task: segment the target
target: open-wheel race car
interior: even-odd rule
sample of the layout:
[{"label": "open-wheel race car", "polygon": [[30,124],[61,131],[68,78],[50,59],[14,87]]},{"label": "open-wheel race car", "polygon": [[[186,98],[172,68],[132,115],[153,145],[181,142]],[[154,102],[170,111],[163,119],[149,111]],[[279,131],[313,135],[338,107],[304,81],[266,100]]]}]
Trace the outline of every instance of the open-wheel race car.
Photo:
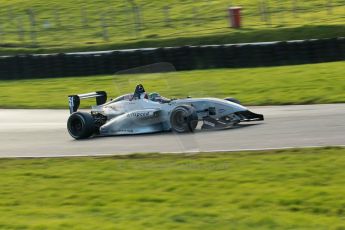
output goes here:
[{"label": "open-wheel race car", "polygon": [[[219,98],[198,98],[168,99],[161,96],[157,93],[147,94],[141,84],[136,86],[135,93],[125,94],[107,102],[107,94],[103,91],[69,96],[69,108],[71,114],[67,122],[68,133],[75,139],[84,139],[93,136],[121,135],[150,133],[168,131],[173,131],[179,133],[193,132],[198,126],[198,122],[202,123],[201,130],[222,129],[231,127],[241,122],[256,121],[264,120],[263,115],[254,113],[250,111],[245,107],[240,105],[239,101],[233,98],[217,99]],[[78,111],[81,99],[96,98],[97,105],[93,106],[90,113]]]}]

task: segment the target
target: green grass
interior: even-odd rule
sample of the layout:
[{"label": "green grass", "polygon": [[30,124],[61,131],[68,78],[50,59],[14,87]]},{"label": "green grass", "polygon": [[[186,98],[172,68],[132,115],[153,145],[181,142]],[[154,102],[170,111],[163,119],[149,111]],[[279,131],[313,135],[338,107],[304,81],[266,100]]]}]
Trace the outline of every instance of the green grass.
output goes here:
[{"label": "green grass", "polygon": [[322,149],[309,149],[190,155],[160,155],[156,154],[108,157],[63,158],[57,159],[0,159],[0,229],[335,229],[339,230],[344,229],[345,207],[344,195],[345,191],[345,148],[324,148]]},{"label": "green grass", "polygon": [[[174,97],[178,98],[187,96],[198,97],[208,96],[221,98],[231,96],[238,98],[244,105],[270,105],[293,104],[334,103],[345,102],[345,83],[344,79],[345,61],[329,63],[276,67],[237,69],[221,69],[151,74],[81,77],[76,77],[53,79],[17,80],[0,81],[0,108],[67,108],[67,95],[91,92],[98,90],[105,90],[109,93],[109,97],[113,97],[133,91],[136,84],[142,83],[148,92],[158,92],[167,97]],[[86,108],[95,101],[84,101],[80,104]]]},{"label": "green grass", "polygon": [[37,53],[60,53],[67,52],[90,51],[129,49],[151,47],[169,47],[191,45],[227,44],[275,41],[301,40],[306,39],[316,39],[342,37],[345,36],[345,25],[307,25],[305,26],[286,28],[251,28],[225,32],[206,34],[186,34],[186,36],[181,36],[161,38],[132,39],[127,41],[102,42],[91,44],[83,43],[73,44],[66,44],[51,46],[44,45],[35,48],[24,45],[11,45],[7,44],[2,48],[0,44],[0,55],[11,55]]},{"label": "green grass", "polygon": [[[230,29],[226,10],[230,1],[224,0],[195,1],[191,0],[186,1],[174,0],[163,1],[155,0],[150,1],[144,0],[133,1],[142,9],[141,15],[142,21],[139,31],[134,22],[133,12],[129,1],[101,0],[89,0],[79,1],[57,0],[48,1],[40,0],[13,0],[2,2],[0,9],[0,54],[5,54],[39,52],[57,52],[81,50],[98,50],[158,46],[164,46],[196,44],[211,44],[296,39],[317,38],[345,36],[344,22],[345,8],[343,0],[332,0],[332,10],[328,11],[328,0],[319,0],[297,1],[295,11],[291,0],[285,0],[279,1],[267,0],[271,20],[263,21],[259,9],[259,1],[244,0],[238,1],[231,1],[233,5],[243,5],[243,30]],[[108,41],[104,40],[101,22],[102,16],[107,27]],[[28,13],[29,8],[35,13],[35,28],[31,26]],[[168,24],[163,10],[165,6],[170,6],[170,20]],[[35,35],[37,44],[32,48],[32,31],[37,31]]]}]

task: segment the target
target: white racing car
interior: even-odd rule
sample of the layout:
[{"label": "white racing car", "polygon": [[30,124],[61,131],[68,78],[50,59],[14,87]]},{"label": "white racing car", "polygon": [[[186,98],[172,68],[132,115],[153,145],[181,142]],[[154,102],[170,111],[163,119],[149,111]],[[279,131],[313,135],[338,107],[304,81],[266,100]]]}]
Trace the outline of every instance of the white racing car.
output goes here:
[{"label": "white racing car", "polygon": [[[169,131],[173,131],[179,133],[193,132],[197,127],[199,122],[202,122],[201,129],[223,129],[231,127],[241,122],[256,121],[264,120],[263,115],[254,113],[238,103],[240,102],[233,98],[218,99],[216,98],[197,98],[169,99],[162,97],[157,93],[146,94],[143,85],[138,85],[133,94],[129,94],[123,95],[107,102],[107,96],[106,92],[102,91],[91,93],[69,96],[69,106],[71,115],[68,120],[67,125],[68,131],[73,138],[78,139],[84,139],[93,136],[120,135],[137,134]],[[82,112],[77,111],[79,107],[81,99],[93,98],[96,97],[97,105],[93,106],[90,113]]]}]

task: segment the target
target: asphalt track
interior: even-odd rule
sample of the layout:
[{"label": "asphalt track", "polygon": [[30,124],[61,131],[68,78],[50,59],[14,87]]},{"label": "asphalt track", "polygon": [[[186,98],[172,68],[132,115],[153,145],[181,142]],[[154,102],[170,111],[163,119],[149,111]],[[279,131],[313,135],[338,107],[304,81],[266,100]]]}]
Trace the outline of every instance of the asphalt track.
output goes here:
[{"label": "asphalt track", "polygon": [[68,110],[0,110],[0,157],[44,157],[98,155],[106,155],[153,152],[195,152],[218,151],[228,151],[298,147],[321,146],[345,146],[345,104],[331,104],[325,105],[272,106],[258,107],[249,107],[252,111],[265,114],[265,121],[244,124],[232,129],[215,131],[204,131],[198,130],[192,134],[184,134],[164,133],[141,135],[104,137],[78,141],[71,138],[66,129],[66,121],[69,115]]}]

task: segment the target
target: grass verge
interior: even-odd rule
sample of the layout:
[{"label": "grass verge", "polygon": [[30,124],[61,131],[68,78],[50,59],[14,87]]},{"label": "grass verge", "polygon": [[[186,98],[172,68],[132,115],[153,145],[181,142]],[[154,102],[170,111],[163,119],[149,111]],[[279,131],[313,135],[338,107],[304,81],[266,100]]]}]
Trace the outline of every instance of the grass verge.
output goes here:
[{"label": "grass verge", "polygon": [[[53,79],[20,80],[12,81],[0,81],[0,108],[67,108],[67,95],[79,93],[92,92],[98,90],[105,90],[113,97],[133,91],[136,84],[142,83],[149,92],[158,92],[167,97],[183,97],[187,96],[200,97],[210,96],[219,98],[230,96],[236,97],[246,105],[270,105],[293,104],[334,103],[345,102],[345,83],[344,78],[345,62],[339,62],[303,65],[276,67],[233,69],[220,69],[179,72],[155,74],[76,77]],[[82,107],[87,108],[93,101],[82,101]]]},{"label": "grass verge", "polygon": [[344,229],[345,201],[343,195],[345,191],[345,148],[322,148],[320,149],[301,149],[249,152],[189,155],[160,155],[156,154],[106,157],[67,158],[45,159],[0,159],[0,229],[190,229]]},{"label": "grass verge", "polygon": [[[136,0],[120,1],[112,0],[102,1],[86,0],[82,1],[54,0],[49,1],[41,0],[14,0],[2,2],[0,10],[1,27],[0,32],[0,55],[23,53],[38,53],[117,49],[125,48],[211,44],[296,39],[303,39],[345,36],[344,17],[345,8],[343,0],[319,0],[297,1],[286,0],[278,1],[259,1],[245,0],[228,2],[228,0],[206,1],[150,0]],[[229,17],[228,10],[229,4],[242,6],[242,30],[229,28]]]},{"label": "grass verge", "polygon": [[169,47],[191,45],[229,44],[238,43],[264,42],[273,41],[283,41],[294,40],[315,39],[345,37],[345,25],[306,25],[306,26],[282,28],[244,28],[239,30],[215,32],[208,34],[191,34],[187,33],[170,37],[146,38],[123,41],[100,42],[96,42],[93,44],[84,43],[54,45],[48,46],[33,47],[20,45],[13,45],[7,44],[8,47],[0,45],[0,55],[9,55],[38,53],[60,53],[69,52],[90,51],[111,50],[128,49],[152,47]]}]

